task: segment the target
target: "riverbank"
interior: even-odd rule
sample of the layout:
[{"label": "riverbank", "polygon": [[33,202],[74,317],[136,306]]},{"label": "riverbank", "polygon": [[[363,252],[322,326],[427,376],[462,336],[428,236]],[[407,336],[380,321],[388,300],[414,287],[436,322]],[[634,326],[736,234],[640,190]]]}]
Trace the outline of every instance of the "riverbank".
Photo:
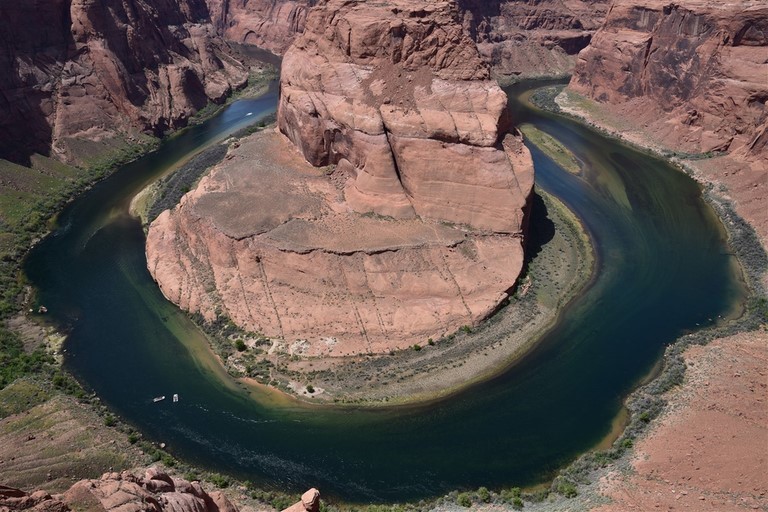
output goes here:
[{"label": "riverbank", "polygon": [[665,146],[654,134],[635,124],[630,116],[625,116],[609,107],[590,100],[566,88],[552,100],[564,114],[572,116],[584,123],[597,129],[610,136],[624,141],[634,146],[650,152],[675,164],[701,184],[707,192],[714,192],[733,203],[736,212],[753,227],[759,238],[764,249],[768,251],[768,211],[765,207],[765,199],[768,195],[768,163],[757,163],[750,165],[738,160],[727,154],[689,154],[680,152]]},{"label": "riverbank", "polygon": [[[573,214],[559,200],[539,190],[534,201],[533,214],[540,219],[539,231],[529,234],[530,253],[535,253],[527,263],[527,269],[506,305],[478,327],[463,329],[453,335],[405,350],[392,352],[383,356],[361,356],[345,358],[293,358],[287,355],[277,358],[270,377],[278,388],[313,402],[362,405],[397,405],[429,401],[445,397],[502,372],[531,349],[542,334],[554,324],[561,309],[582,290],[592,277],[594,258],[589,237]],[[307,391],[308,384],[314,389],[313,394]]]}]

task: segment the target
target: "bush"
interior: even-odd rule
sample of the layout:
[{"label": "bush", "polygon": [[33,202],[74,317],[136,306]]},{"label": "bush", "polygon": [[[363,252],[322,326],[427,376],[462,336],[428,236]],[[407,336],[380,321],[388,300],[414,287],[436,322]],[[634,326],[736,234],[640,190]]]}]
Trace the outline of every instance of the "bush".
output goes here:
[{"label": "bush", "polygon": [[239,339],[235,342],[236,349],[240,352],[241,352],[245,351],[247,347],[243,340]]},{"label": "bush", "polygon": [[312,384],[308,384],[306,387],[307,392],[311,394],[313,394],[315,391],[315,389]]},{"label": "bush", "polygon": [[463,507],[464,507],[468,508],[472,506],[472,500],[468,492],[463,492],[458,495],[457,500],[457,504]]},{"label": "bush", "polygon": [[217,487],[222,488],[226,488],[230,486],[230,482],[229,478],[225,476],[218,473],[212,473],[209,478],[210,482]]},{"label": "bush", "polygon": [[476,493],[478,500],[485,503],[489,503],[491,500],[491,495],[489,490],[485,487],[479,487]]}]

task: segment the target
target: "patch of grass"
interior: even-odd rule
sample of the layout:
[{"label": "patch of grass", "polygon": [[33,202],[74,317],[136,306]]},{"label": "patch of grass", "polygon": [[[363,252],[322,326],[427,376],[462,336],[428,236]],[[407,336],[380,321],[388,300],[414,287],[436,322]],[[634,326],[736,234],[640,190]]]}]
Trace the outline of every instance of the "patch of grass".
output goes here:
[{"label": "patch of grass", "polygon": [[581,171],[581,164],[574,154],[553,137],[542,131],[530,124],[523,124],[520,128],[527,142],[534,145],[548,156],[559,166],[568,172],[574,174],[579,174]]}]

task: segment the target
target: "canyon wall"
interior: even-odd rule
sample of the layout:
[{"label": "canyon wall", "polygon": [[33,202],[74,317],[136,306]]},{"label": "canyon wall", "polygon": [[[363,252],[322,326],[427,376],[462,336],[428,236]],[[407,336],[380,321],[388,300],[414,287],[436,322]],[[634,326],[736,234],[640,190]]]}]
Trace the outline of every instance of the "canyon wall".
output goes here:
[{"label": "canyon wall", "polygon": [[211,101],[222,101],[233,88],[244,85],[248,73],[239,62],[230,56],[210,22],[208,10],[203,0],[185,0],[178,2],[138,0],[46,0],[33,2],[3,2],[0,7],[0,39],[3,49],[0,62],[0,155],[24,164],[33,151],[73,161],[99,150],[83,141],[101,142],[141,131],[160,133],[184,125],[191,114]]},{"label": "canyon wall", "polygon": [[[588,44],[591,36],[603,21],[609,0],[459,0],[464,27],[478,45],[482,58],[491,65],[500,78],[524,76],[567,74],[573,69],[576,54]],[[252,44],[282,55],[297,36],[303,32],[309,8],[315,4],[317,0],[207,0],[216,26],[227,39],[240,43]]]},{"label": "canyon wall", "polygon": [[719,2],[704,0],[685,0],[672,4],[658,0],[617,0],[613,5],[602,28],[595,34],[590,45],[581,53],[569,88],[608,106],[625,107],[622,112],[637,123],[643,124],[668,147],[690,153],[724,152],[733,153],[748,161],[767,158],[766,147],[768,143],[768,62],[768,5],[765,1]]},{"label": "canyon wall", "polygon": [[502,80],[519,76],[565,75],[572,71],[578,52],[587,46],[593,34],[602,23],[610,1],[603,0],[458,0],[464,15],[464,24],[476,42],[483,58],[493,66],[494,74]]},{"label": "canyon wall", "polygon": [[490,78],[488,69],[462,25],[457,3],[447,0],[418,4],[402,0],[372,3],[352,0],[329,0],[310,11],[305,31],[284,56],[278,119],[280,133],[262,132],[230,146],[228,157],[172,210],[162,213],[150,227],[147,240],[147,265],[165,295],[183,308],[213,320],[224,315],[245,329],[273,338],[273,349],[306,356],[336,356],[385,353],[434,340],[485,319],[506,299],[522,268],[525,216],[533,184],[533,162],[519,135],[510,135],[505,93]]},{"label": "canyon wall", "polygon": [[316,0],[207,0],[212,20],[219,31],[226,39],[239,43],[251,44],[270,51],[281,56],[297,36],[303,32],[308,12],[311,6],[315,4]]},{"label": "canyon wall", "polygon": [[[567,93],[557,100],[567,110],[583,115],[626,138],[642,145],[654,147],[683,161],[701,180],[715,184],[717,192],[726,196],[734,203],[737,212],[751,224],[768,248],[768,212],[765,199],[768,194],[768,4],[765,0],[748,0],[737,2],[716,2],[709,0],[681,0],[673,4],[657,0],[617,0],[613,4],[603,27],[595,34],[590,45],[581,52]],[[579,99],[571,100],[573,93],[584,96],[598,105],[586,105]]]}]

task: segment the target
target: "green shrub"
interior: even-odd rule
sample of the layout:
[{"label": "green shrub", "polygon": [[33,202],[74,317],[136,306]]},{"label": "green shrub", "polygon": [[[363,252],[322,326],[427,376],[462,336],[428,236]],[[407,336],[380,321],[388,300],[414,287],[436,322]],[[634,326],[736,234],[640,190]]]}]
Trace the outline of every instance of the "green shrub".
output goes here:
[{"label": "green shrub", "polygon": [[315,391],[315,389],[312,384],[308,384],[306,387],[307,392],[311,394],[313,394]]},{"label": "green shrub", "polygon": [[478,500],[484,503],[489,503],[491,500],[491,494],[489,490],[485,487],[479,487],[476,493]]},{"label": "green shrub", "polygon": [[239,339],[235,342],[236,349],[240,352],[241,352],[245,351],[247,347],[243,340]]},{"label": "green shrub", "polygon": [[225,476],[218,473],[212,473],[209,477],[210,482],[216,486],[220,488],[226,488],[230,486],[230,482],[229,478]]},{"label": "green shrub", "polygon": [[469,493],[465,492],[458,494],[457,500],[457,504],[463,507],[464,507],[468,508],[472,506],[472,500]]}]

